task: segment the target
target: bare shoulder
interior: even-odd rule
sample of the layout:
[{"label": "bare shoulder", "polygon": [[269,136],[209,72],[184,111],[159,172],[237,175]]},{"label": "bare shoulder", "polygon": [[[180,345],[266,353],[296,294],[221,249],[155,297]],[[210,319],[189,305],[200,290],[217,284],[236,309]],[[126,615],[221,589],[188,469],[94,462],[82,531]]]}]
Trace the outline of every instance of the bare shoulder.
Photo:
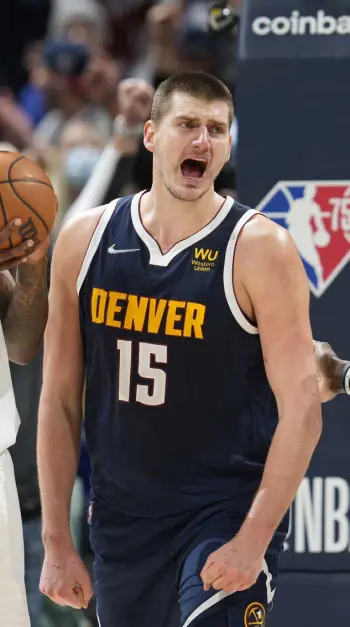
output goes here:
[{"label": "bare shoulder", "polygon": [[236,258],[239,262],[239,266],[243,269],[250,267],[252,272],[254,268],[259,268],[259,275],[263,269],[268,271],[279,272],[286,272],[289,268],[292,272],[296,265],[302,268],[302,263],[297,249],[288,231],[263,215],[256,214],[248,221],[242,230],[237,243]]},{"label": "bare shoulder", "polygon": [[263,215],[256,214],[247,222],[239,235],[236,250],[233,271],[233,280],[234,290],[239,306],[249,319],[256,323],[260,307],[266,307],[270,304],[280,308],[289,301],[289,294],[300,295],[307,300],[309,296],[309,287],[304,267],[297,249],[288,231]]},{"label": "bare shoulder", "polygon": [[91,239],[107,205],[103,205],[90,210],[69,220],[64,226],[60,232],[55,247],[53,257],[53,270],[74,285],[77,279],[86,253]]}]

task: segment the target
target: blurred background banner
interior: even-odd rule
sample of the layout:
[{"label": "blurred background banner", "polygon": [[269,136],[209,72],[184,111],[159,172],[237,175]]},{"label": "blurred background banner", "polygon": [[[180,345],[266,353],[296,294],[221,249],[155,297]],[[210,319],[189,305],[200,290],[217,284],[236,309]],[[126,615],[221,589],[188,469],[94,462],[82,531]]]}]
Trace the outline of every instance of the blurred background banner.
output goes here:
[{"label": "blurred background banner", "polygon": [[[290,230],[304,262],[311,288],[311,316],[314,338],[329,341],[337,352],[350,354],[350,335],[348,331],[350,300],[350,127],[348,120],[350,105],[349,61],[350,45],[350,3],[343,0],[313,1],[245,0],[240,27],[237,100],[239,131],[237,154],[237,193],[240,200],[259,209]],[[270,627],[297,625],[303,627],[339,624],[348,619],[348,594],[350,582],[350,475],[349,452],[350,425],[347,399],[339,398],[324,408],[324,431],[307,476],[302,483],[292,508],[290,533],[281,562],[282,574],[275,610],[269,621]]]},{"label": "blurred background banner", "polygon": [[274,0],[249,0],[242,4],[241,33],[240,43],[241,55],[247,58],[269,59],[294,58],[325,58],[334,57],[338,58],[350,56],[350,25],[349,4],[348,0],[285,0],[281,2]]}]

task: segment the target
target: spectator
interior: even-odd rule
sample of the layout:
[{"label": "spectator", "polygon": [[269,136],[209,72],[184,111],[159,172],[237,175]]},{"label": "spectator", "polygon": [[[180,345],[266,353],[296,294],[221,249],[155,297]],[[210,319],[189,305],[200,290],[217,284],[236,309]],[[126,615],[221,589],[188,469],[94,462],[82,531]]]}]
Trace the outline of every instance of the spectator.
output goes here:
[{"label": "spectator", "polygon": [[59,200],[59,206],[53,234],[54,240],[58,233],[62,220],[67,209],[77,197],[89,179],[91,174],[101,155],[105,141],[98,128],[88,121],[74,119],[67,122],[62,130],[58,146],[46,152],[46,167]]}]

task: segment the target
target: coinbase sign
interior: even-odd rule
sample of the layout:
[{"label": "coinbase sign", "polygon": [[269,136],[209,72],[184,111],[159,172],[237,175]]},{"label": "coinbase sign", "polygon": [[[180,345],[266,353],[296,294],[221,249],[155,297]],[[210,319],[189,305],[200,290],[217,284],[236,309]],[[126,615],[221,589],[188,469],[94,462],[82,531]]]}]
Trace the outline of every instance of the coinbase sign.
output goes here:
[{"label": "coinbase sign", "polygon": [[335,0],[331,3],[327,0],[319,0],[314,10],[305,10],[305,0],[270,0],[246,0],[242,5],[242,12],[240,28],[240,58],[270,58],[350,58],[350,0]]},{"label": "coinbase sign", "polygon": [[279,37],[289,35],[295,36],[314,35],[318,36],[343,35],[350,35],[350,15],[344,15],[337,17],[328,14],[323,10],[317,11],[316,15],[303,15],[297,10],[293,10],[289,16],[282,16],[270,17],[266,15],[261,15],[255,18],[252,23],[252,30],[255,35],[259,36],[274,35]]}]

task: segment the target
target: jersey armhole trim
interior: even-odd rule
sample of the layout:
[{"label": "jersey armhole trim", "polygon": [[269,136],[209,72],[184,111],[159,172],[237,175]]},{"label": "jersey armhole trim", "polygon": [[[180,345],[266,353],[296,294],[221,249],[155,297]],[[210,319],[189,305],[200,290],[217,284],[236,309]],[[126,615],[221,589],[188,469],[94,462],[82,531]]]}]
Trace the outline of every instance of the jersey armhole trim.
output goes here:
[{"label": "jersey armhole trim", "polygon": [[78,295],[85,279],[90,266],[109,221],[117,205],[119,199],[115,199],[107,204],[94,231],[89,243],[76,284]]},{"label": "jersey armhole trim", "polygon": [[242,329],[251,334],[258,334],[259,332],[258,328],[249,321],[242,311],[238,303],[234,292],[233,281],[233,263],[236,246],[239,234],[244,226],[254,215],[259,214],[257,210],[250,209],[239,219],[231,235],[227,246],[225,255],[223,279],[224,283],[224,290],[227,302],[233,316]]}]

